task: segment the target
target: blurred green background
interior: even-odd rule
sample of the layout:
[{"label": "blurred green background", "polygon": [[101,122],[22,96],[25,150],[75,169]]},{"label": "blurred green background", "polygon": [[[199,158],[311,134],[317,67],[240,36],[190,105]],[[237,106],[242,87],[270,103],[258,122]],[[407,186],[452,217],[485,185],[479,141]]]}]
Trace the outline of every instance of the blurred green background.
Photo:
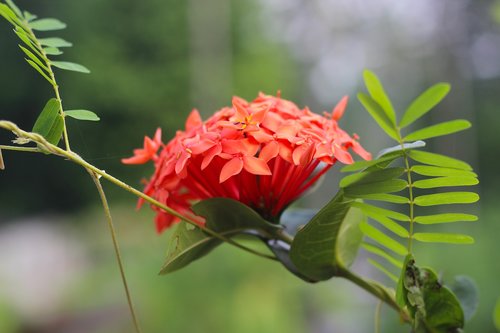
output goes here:
[{"label": "blurred green background", "polygon": [[[164,141],[173,136],[193,107],[206,117],[222,106],[229,105],[233,94],[252,100],[260,90],[273,95],[280,90],[283,97],[316,111],[330,110],[344,94],[352,97],[341,125],[351,133],[357,132],[366,148],[374,153],[391,144],[354,97],[361,88],[362,70],[369,67],[380,76],[400,113],[427,86],[443,80],[452,84],[452,93],[426,121],[430,123],[462,117],[474,123],[471,131],[428,143],[431,149],[469,161],[480,175],[482,200],[475,208],[481,222],[454,227],[477,238],[475,246],[421,246],[416,253],[420,262],[438,268],[446,279],[462,273],[474,277],[480,289],[480,307],[466,328],[466,332],[495,332],[491,313],[500,291],[497,281],[500,274],[498,235],[500,173],[497,165],[500,154],[500,0],[397,1],[343,0],[221,0],[199,1],[147,0],[17,1],[17,5],[43,17],[57,17],[69,25],[57,35],[75,43],[60,59],[82,63],[93,71],[90,75],[61,72],[58,76],[65,108],[87,108],[102,116],[99,123],[68,122],[72,148],[90,162],[134,186],[141,188],[141,179],[149,176],[152,168],[123,166],[119,160],[141,145],[144,134],[152,136],[157,126],[163,127]],[[0,175],[0,332],[132,332],[131,325],[108,232],[95,189],[85,171],[58,158],[3,151],[6,168]],[[184,270],[166,277],[157,276],[169,236],[155,234],[151,213],[145,208],[136,213],[134,197],[106,183],[119,234],[127,273],[144,332],[373,332],[374,298],[340,279],[308,286],[277,265],[225,246]],[[0,118],[16,122],[21,128],[29,129],[53,91],[25,62],[8,22],[0,21]],[[301,201],[302,206],[318,208],[336,191],[339,175],[335,169],[319,191]],[[391,309],[382,308],[383,332],[407,332]],[[355,269],[376,279],[383,279],[360,259]],[[9,133],[0,132],[0,143],[6,144],[13,139]]]}]

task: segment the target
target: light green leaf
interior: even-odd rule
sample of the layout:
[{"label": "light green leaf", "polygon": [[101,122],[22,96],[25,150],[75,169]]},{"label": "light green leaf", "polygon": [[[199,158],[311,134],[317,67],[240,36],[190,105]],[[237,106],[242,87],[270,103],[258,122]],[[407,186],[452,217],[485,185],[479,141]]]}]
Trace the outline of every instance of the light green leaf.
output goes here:
[{"label": "light green leaf", "polygon": [[438,233],[416,233],[412,235],[414,239],[421,242],[438,243],[466,244],[474,244],[474,239],[467,235],[460,234]]},{"label": "light green leaf", "polygon": [[23,18],[23,16],[21,10],[16,6],[12,0],[5,0],[5,1],[8,5],[15,13],[19,18]]},{"label": "light green leaf", "polygon": [[341,172],[352,172],[361,170],[378,165],[379,164],[387,162],[391,162],[398,158],[401,155],[397,154],[394,154],[396,155],[391,154],[380,158],[368,161],[358,161],[352,164],[344,166],[341,170]]},{"label": "light green leaf", "polygon": [[447,95],[450,90],[450,85],[446,83],[439,83],[434,85],[425,91],[413,101],[406,111],[399,125],[402,128],[406,127],[421,117],[429,111],[435,106]]},{"label": "light green leaf", "polygon": [[16,28],[14,31],[16,34],[25,44],[27,46],[32,50],[36,52],[38,51],[36,47],[33,42],[25,32],[25,31],[18,27],[16,27]]},{"label": "light green leaf", "polygon": [[49,71],[45,64],[34,54],[30,51],[21,45],[19,45],[19,46],[24,53],[32,60],[42,69],[43,69],[48,73]]},{"label": "light green leaf", "polygon": [[412,150],[408,152],[409,157],[414,160],[421,163],[442,167],[458,169],[462,170],[471,171],[472,169],[470,165],[460,160],[456,159],[443,155],[422,151]]},{"label": "light green leaf", "polygon": [[471,127],[471,123],[465,120],[454,120],[452,121],[444,122],[421,129],[414,132],[406,136],[403,140],[408,141],[421,140],[436,137],[442,136],[462,131]]},{"label": "light green leaf", "polygon": [[24,11],[24,16],[26,20],[26,21],[30,22],[37,18],[37,16],[25,10]]},{"label": "light green leaf", "polygon": [[17,25],[18,20],[16,14],[6,5],[2,3],[0,3],[0,15],[2,16],[8,21],[15,26],[16,25]]},{"label": "light green leaf", "polygon": [[495,326],[498,331],[500,331],[500,298],[498,298],[494,309],[493,318]]},{"label": "light green leaf", "polygon": [[55,145],[58,143],[61,138],[63,129],[63,122],[62,118],[60,114],[60,104],[55,98],[51,98],[47,103],[39,116],[36,121],[33,127],[32,131],[37,133],[41,135],[49,142]]},{"label": "light green leaf", "polygon": [[449,168],[433,166],[419,165],[415,165],[411,167],[411,171],[424,176],[433,176],[437,177],[442,176],[465,177],[478,177],[474,172]]},{"label": "light green leaf", "polygon": [[379,214],[373,213],[367,213],[369,214],[365,214],[383,226],[388,230],[400,237],[403,238],[409,238],[409,232],[403,227],[389,218],[385,216]]},{"label": "light green leaf", "polygon": [[374,245],[367,243],[363,243],[362,246],[365,250],[385,259],[390,263],[397,268],[401,269],[403,266],[403,262],[400,260],[395,258],[382,249]]},{"label": "light green leaf", "polygon": [[417,181],[413,183],[413,187],[418,188],[426,189],[442,187],[466,186],[475,185],[479,183],[478,179],[474,177],[437,177],[439,178],[434,178],[422,180]]},{"label": "light green leaf", "polygon": [[36,70],[52,85],[56,84],[52,81],[52,80],[37,64],[31,60],[27,59],[25,59],[28,63],[29,64]]},{"label": "light green leaf", "polygon": [[91,72],[87,68],[82,65],[70,62],[60,61],[51,61],[51,65],[61,69],[66,70],[84,73],[89,73]]},{"label": "light green leaf", "polygon": [[30,22],[29,25],[33,30],[43,31],[47,31],[60,30],[66,28],[66,24],[62,22],[57,19],[51,18],[43,18],[45,19],[41,19]]},{"label": "light green leaf", "polygon": [[62,47],[71,47],[72,45],[72,43],[66,41],[66,40],[56,37],[52,37],[54,38],[45,38],[39,39],[40,44],[44,46],[51,47],[59,48]]},{"label": "light green leaf", "polygon": [[462,221],[466,222],[468,221],[472,222],[478,220],[477,216],[469,214],[457,213],[442,213],[444,214],[439,214],[423,216],[418,216],[414,218],[414,221],[420,224],[436,224],[445,223],[462,222]]},{"label": "light green leaf", "polygon": [[394,125],[388,117],[380,105],[368,95],[362,93],[358,93],[357,97],[369,113],[373,118],[386,133],[392,138],[397,141],[399,141],[399,136],[396,129]]},{"label": "light green leaf", "polygon": [[351,197],[356,197],[359,195],[373,194],[386,193],[398,192],[406,188],[407,188],[407,182],[401,179],[393,179],[391,180],[373,183],[358,185],[353,185],[349,187],[345,188],[345,192],[346,196]]},{"label": "light green leaf", "polygon": [[384,89],[381,83],[376,74],[368,70],[364,70],[363,75],[365,84],[372,98],[381,106],[387,117],[393,125],[394,129],[396,124],[396,117],[394,109],[391,102]]},{"label": "light green leaf", "polygon": [[414,199],[414,203],[419,206],[431,206],[447,204],[467,204],[477,202],[480,196],[475,193],[471,192],[444,192],[446,193],[441,193],[426,195],[419,196]]},{"label": "light green leaf", "polygon": [[365,221],[360,224],[360,227],[364,234],[381,245],[394,252],[397,254],[404,256],[408,253],[406,248],[398,242],[383,233]]},{"label": "light green leaf", "polygon": [[358,202],[354,202],[353,201],[352,206],[360,209],[366,214],[369,216],[372,216],[369,214],[373,214],[385,216],[392,218],[399,221],[408,222],[410,221],[410,218],[406,215],[386,209],[375,206],[369,204]]},{"label": "light green leaf", "polygon": [[388,168],[380,170],[374,171],[367,171],[347,176],[342,179],[339,185],[341,187],[347,187],[353,185],[353,184],[358,185],[377,182],[384,181],[397,178],[403,174],[405,169],[401,167],[397,167],[395,168]]},{"label": "light green leaf", "polygon": [[67,116],[74,118],[74,119],[92,121],[99,121],[100,119],[94,112],[87,110],[68,110],[63,113]]},{"label": "light green leaf", "polygon": [[382,150],[376,155],[376,159],[380,159],[379,158],[388,154],[396,152],[400,152],[400,156],[404,155],[403,154],[403,150],[408,150],[413,149],[422,148],[426,146],[426,142],[419,140],[421,141],[417,141],[410,143],[405,143],[402,145],[400,144],[392,147],[386,148]]},{"label": "light green leaf", "polygon": [[45,53],[45,54],[50,55],[60,55],[64,53],[59,49],[54,47],[48,47],[43,49]]},{"label": "light green leaf", "polygon": [[370,200],[386,202],[400,204],[406,204],[410,203],[409,199],[403,196],[396,195],[390,194],[381,193],[379,194],[371,194],[357,195],[357,199],[358,198],[366,200]]},{"label": "light green leaf", "polygon": [[368,258],[367,261],[376,268],[388,277],[388,278],[397,283],[398,281],[398,279],[396,275],[395,275],[375,260]]}]

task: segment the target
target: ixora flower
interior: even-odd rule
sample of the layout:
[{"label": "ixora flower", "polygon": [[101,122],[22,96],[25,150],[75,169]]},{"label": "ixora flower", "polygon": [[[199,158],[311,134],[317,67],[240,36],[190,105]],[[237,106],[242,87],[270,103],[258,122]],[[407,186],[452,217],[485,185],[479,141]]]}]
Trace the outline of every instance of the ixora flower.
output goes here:
[{"label": "ixora flower", "polygon": [[[364,159],[370,159],[371,155],[358,143],[357,136],[351,137],[339,127],[337,122],[344,113],[348,98],[344,97],[330,114],[325,112],[323,116],[311,112],[308,108],[300,109],[295,104],[280,97],[261,94],[253,101],[248,102],[238,97],[233,98],[231,107],[222,108],[204,122],[197,111],[193,110],[187,120],[184,131],[178,131],[173,139],[167,144],[161,144],[161,133],[159,128],[153,139],[145,137],[144,148],[134,150],[134,156],[121,161],[126,164],[141,164],[151,160],[155,163],[155,172],[146,185],[144,192],[150,196],[183,214],[194,217],[190,207],[195,201],[216,197],[231,198],[247,205],[269,221],[276,222],[285,208],[309,189],[338,161],[348,165],[354,161],[348,151],[349,147]],[[159,233],[179,220],[153,205],[157,213],[155,221]]]}]

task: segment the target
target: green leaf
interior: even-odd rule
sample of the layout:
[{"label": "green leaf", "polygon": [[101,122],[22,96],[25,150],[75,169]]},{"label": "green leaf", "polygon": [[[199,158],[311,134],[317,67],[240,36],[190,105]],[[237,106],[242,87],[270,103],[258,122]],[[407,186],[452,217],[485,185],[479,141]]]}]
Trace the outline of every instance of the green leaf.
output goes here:
[{"label": "green leaf", "polygon": [[57,145],[62,135],[63,129],[63,120],[60,114],[60,104],[55,98],[51,98],[47,103],[39,116],[36,121],[33,127],[32,131],[37,133],[43,136],[46,140],[52,144]]},{"label": "green leaf", "polygon": [[355,256],[360,245],[362,236],[357,229],[363,215],[355,210],[350,209],[350,201],[344,199],[342,191],[339,191],[335,197],[313,217],[308,224],[298,231],[292,243],[290,253],[290,257],[298,270],[313,281],[317,281],[326,280],[336,275],[339,268],[349,265]]},{"label": "green leaf", "polygon": [[362,246],[364,249],[380,257],[385,259],[394,266],[400,269],[403,267],[403,262],[402,262],[398,259],[395,258],[386,252],[382,249],[374,245],[367,243],[363,243]]},{"label": "green leaf", "polygon": [[415,165],[411,167],[411,171],[420,175],[427,176],[433,176],[437,177],[442,176],[465,177],[478,177],[474,172],[449,168],[433,166],[419,165]]},{"label": "green leaf", "polygon": [[383,226],[388,230],[400,237],[405,238],[409,238],[409,232],[403,227],[389,218],[385,216],[377,214],[371,213],[366,215],[368,215],[368,216],[379,223]]},{"label": "green leaf", "polygon": [[280,218],[280,224],[284,226],[287,233],[291,235],[291,236],[295,236],[298,231],[303,227],[318,213],[318,209],[301,209],[291,208],[293,209],[288,209],[283,212]]},{"label": "green leaf", "polygon": [[452,168],[462,170],[471,171],[472,167],[468,164],[460,160],[456,159],[443,155],[422,151],[414,150],[410,150],[408,154],[410,158],[418,162],[431,165],[448,168]]},{"label": "green leaf", "polygon": [[500,298],[499,298],[496,303],[494,311],[493,316],[495,326],[499,332],[500,330]]},{"label": "green leaf", "polygon": [[38,40],[42,46],[53,47],[57,48],[62,47],[71,47],[72,45],[72,43],[66,41],[66,40],[56,37],[52,37],[54,38],[43,38]]},{"label": "green leaf", "polygon": [[0,150],[0,170],[5,170],[5,166],[3,158],[1,148]]},{"label": "green leaf", "polygon": [[53,47],[47,47],[43,49],[45,53],[45,54],[50,55],[54,55],[54,56],[63,54],[63,53],[60,49]]},{"label": "green leaf", "polygon": [[65,115],[79,120],[94,121],[99,121],[100,119],[94,112],[86,110],[68,110],[64,112]]},{"label": "green leaf", "polygon": [[396,288],[396,294],[395,296],[397,304],[402,308],[406,306],[407,302],[407,291],[405,287],[406,273],[407,275],[408,267],[409,265],[413,265],[414,261],[413,255],[410,253],[408,254],[407,254],[404,260],[403,264],[401,268],[400,278],[398,280]]},{"label": "green leaf", "polygon": [[414,203],[419,206],[430,206],[448,204],[467,204],[477,202],[480,196],[475,193],[471,192],[444,192],[446,193],[441,193],[426,195],[419,196],[414,199]]},{"label": "green leaf", "polygon": [[358,185],[353,185],[346,188],[345,191],[346,196],[351,197],[356,197],[360,195],[372,194],[387,193],[398,192],[406,188],[408,184],[405,180],[399,179],[393,179],[391,180],[373,183]]},{"label": "green leaf", "polygon": [[387,117],[393,125],[394,129],[396,124],[396,117],[394,109],[391,102],[384,89],[381,83],[376,74],[368,70],[364,70],[363,75],[365,84],[372,98],[381,106]]},{"label": "green leaf", "polygon": [[396,167],[394,168],[388,168],[380,170],[374,171],[367,171],[347,176],[342,179],[339,186],[344,188],[350,186],[354,184],[358,185],[377,182],[384,181],[400,177],[404,173],[405,169],[401,167]]},{"label": "green leaf", "polygon": [[417,188],[426,189],[442,187],[459,186],[470,186],[475,185],[479,183],[478,179],[474,177],[437,177],[439,178],[434,178],[422,180],[417,181],[413,183],[413,187]]},{"label": "green leaf", "polygon": [[43,31],[47,31],[60,30],[66,28],[66,24],[62,22],[57,19],[51,18],[43,18],[45,19],[41,19],[30,22],[29,25],[33,30]]},{"label": "green leaf", "polygon": [[446,213],[442,214],[438,214],[425,216],[418,216],[414,218],[414,221],[420,224],[434,224],[447,223],[460,222],[464,221],[465,222],[469,221],[473,222],[478,220],[477,216],[469,214],[455,213]]},{"label": "green leaf", "polygon": [[38,51],[32,40],[29,37],[24,30],[18,27],[16,27],[16,29],[14,31],[16,34],[25,44],[27,46],[32,50],[36,52]]},{"label": "green leaf", "polygon": [[394,125],[388,117],[380,105],[368,95],[362,93],[358,93],[357,97],[363,105],[368,112],[379,125],[386,133],[388,135],[395,140],[399,142],[399,136],[396,129]]},{"label": "green leaf", "polygon": [[23,18],[23,15],[20,9],[16,6],[12,0],[5,0],[5,1],[8,5],[15,13],[19,18]]},{"label": "green leaf", "polygon": [[394,252],[397,254],[404,256],[408,253],[406,248],[398,242],[394,240],[385,234],[369,224],[364,221],[359,225],[364,234],[381,245]]},{"label": "green leaf", "polygon": [[460,234],[438,233],[413,233],[413,238],[421,242],[438,243],[466,244],[474,244],[474,239],[467,235]]},{"label": "green leaf", "polygon": [[24,16],[26,20],[26,21],[30,22],[36,19],[37,17],[37,16],[25,10],[24,11]]},{"label": "green leaf", "polygon": [[420,140],[410,143],[404,143],[402,146],[401,144],[381,150],[377,155],[376,159],[380,159],[379,158],[388,154],[396,152],[400,152],[399,156],[403,156],[403,150],[407,150],[414,149],[422,148],[426,146],[426,142]]},{"label": "green leaf", "polygon": [[28,59],[25,59],[28,63],[31,66],[45,78],[51,85],[55,85],[55,84],[49,76],[33,61]]},{"label": "green leaf", "polygon": [[18,19],[15,13],[6,5],[2,3],[0,3],[0,15],[2,15],[5,19],[11,23],[11,24],[16,25],[18,21]]},{"label": "green leaf", "polygon": [[376,268],[384,274],[393,281],[397,283],[398,281],[398,280],[397,276],[392,273],[378,262],[372,259],[368,258],[367,261]]},{"label": "green leaf", "polygon": [[368,161],[358,161],[349,165],[344,166],[341,170],[341,172],[352,172],[361,170],[378,165],[379,164],[387,162],[391,162],[398,158],[400,155],[398,154],[394,155],[390,155],[386,156],[376,159]]},{"label": "green leaf", "polygon": [[439,83],[434,85],[425,91],[413,101],[404,114],[399,125],[402,128],[406,127],[421,117],[429,111],[435,106],[447,95],[450,90],[450,85],[446,83]]},{"label": "green leaf", "polygon": [[409,222],[410,218],[406,215],[386,209],[360,202],[354,202],[353,201],[352,206],[361,209],[364,213],[368,215],[373,214],[385,216],[392,218],[399,221]]},{"label": "green leaf", "polygon": [[448,286],[457,298],[459,301],[464,312],[465,320],[468,321],[472,318],[476,311],[478,307],[479,301],[478,288],[476,284],[470,277],[464,276],[456,276],[453,282]]},{"label": "green leaf", "polygon": [[409,199],[403,196],[382,193],[380,194],[371,194],[357,195],[357,199],[358,198],[366,200],[370,200],[386,202],[400,204],[406,204],[410,203]]},{"label": "green leaf", "polygon": [[184,222],[179,222],[174,228],[170,237],[165,261],[161,269],[159,274],[165,274],[173,272],[186,266],[195,260],[204,256],[216,247],[222,243],[219,239],[214,238],[208,235],[198,228],[192,226]]},{"label": "green leaf", "polygon": [[19,46],[24,53],[39,66],[39,67],[47,72],[48,72],[48,68],[46,66],[37,56],[27,49],[21,45],[19,45]]},{"label": "green leaf", "polygon": [[60,61],[51,61],[51,65],[61,69],[66,70],[84,73],[89,73],[91,72],[87,68],[82,65],[70,62]]},{"label": "green leaf", "polygon": [[407,141],[422,140],[430,138],[442,136],[462,131],[471,127],[471,123],[465,120],[454,120],[452,121],[444,122],[421,129],[414,132],[406,136],[403,140]]}]

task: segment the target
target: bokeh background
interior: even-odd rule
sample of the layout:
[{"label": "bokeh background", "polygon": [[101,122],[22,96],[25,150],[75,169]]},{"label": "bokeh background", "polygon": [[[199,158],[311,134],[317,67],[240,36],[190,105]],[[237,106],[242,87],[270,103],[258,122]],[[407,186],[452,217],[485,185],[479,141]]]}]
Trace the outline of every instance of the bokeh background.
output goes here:
[{"label": "bokeh background", "polygon": [[[147,0],[17,1],[18,5],[43,17],[56,17],[69,24],[59,35],[75,44],[65,52],[64,60],[80,62],[92,70],[90,76],[63,71],[58,75],[65,107],[90,109],[102,116],[99,123],[68,122],[72,147],[88,161],[136,187],[141,187],[140,180],[150,174],[152,168],[123,166],[120,161],[161,125],[166,139],[172,136],[194,106],[206,117],[221,106],[229,105],[233,94],[252,100],[259,91],[281,95],[317,112],[331,109],[344,94],[352,97],[341,125],[351,133],[358,132],[365,147],[373,153],[391,144],[354,97],[362,87],[362,69],[373,69],[381,78],[400,113],[424,88],[439,81],[451,82],[453,89],[444,102],[425,121],[431,123],[463,117],[473,122],[472,130],[428,143],[431,149],[469,161],[480,175],[482,201],[473,209],[480,217],[479,223],[455,225],[455,229],[475,236],[475,246],[434,245],[417,248],[418,262],[438,268],[445,279],[461,273],[471,276],[480,288],[480,308],[466,327],[467,332],[495,332],[491,315],[500,291],[499,201],[500,103],[500,0],[221,0],[199,1]],[[3,151],[7,170],[0,172],[0,332],[110,332],[132,332],[131,324],[108,231],[94,186],[85,171],[59,158]],[[168,234],[156,235],[148,208],[135,212],[135,198],[109,184],[105,184],[115,218],[129,282],[144,332],[336,332],[357,333],[372,332],[376,300],[341,279],[308,286],[277,265],[226,246],[186,269],[169,276],[157,276],[167,246]],[[0,117],[29,130],[53,91],[26,63],[8,22],[0,21]],[[301,207],[320,208],[336,190],[340,173],[334,169],[320,190],[300,202]],[[382,307],[382,332],[407,332],[392,310]],[[379,280],[384,278],[360,260],[356,269]],[[13,136],[2,131],[0,142],[6,145]]]}]

